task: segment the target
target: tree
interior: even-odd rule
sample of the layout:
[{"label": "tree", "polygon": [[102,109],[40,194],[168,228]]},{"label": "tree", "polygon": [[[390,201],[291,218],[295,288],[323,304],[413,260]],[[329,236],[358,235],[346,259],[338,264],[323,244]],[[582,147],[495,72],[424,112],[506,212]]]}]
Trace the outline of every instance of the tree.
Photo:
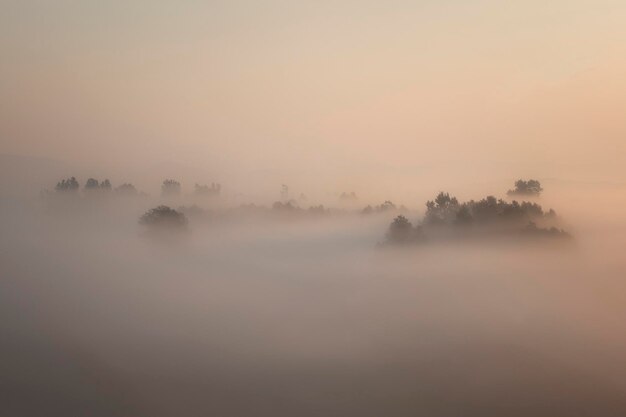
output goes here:
[{"label": "tree", "polygon": [[99,183],[97,179],[91,178],[89,178],[85,184],[84,189],[87,191],[110,191],[112,187],[110,181],[107,179]]},{"label": "tree", "polygon": [[167,179],[165,180],[164,180],[161,187],[162,195],[165,196],[176,196],[180,195],[181,191],[181,185],[178,181],[171,179]]},{"label": "tree", "polygon": [[387,200],[384,202],[379,206],[377,208],[378,211],[382,212],[390,210],[396,210],[396,208],[395,204],[388,200]]},{"label": "tree", "polygon": [[63,179],[62,181],[58,182],[56,186],[55,185],[55,190],[59,192],[74,192],[78,190],[79,188],[79,184],[75,177],[72,177],[68,179]]},{"label": "tree", "polygon": [[466,225],[472,223],[473,219],[473,217],[470,210],[468,205],[467,204],[463,204],[458,210],[456,214],[455,223],[461,225]]},{"label": "tree", "polygon": [[99,188],[99,181],[93,178],[89,178],[86,182],[84,187],[86,191],[87,190],[95,190]]},{"label": "tree", "polygon": [[535,236],[552,238],[571,239],[572,237],[569,233],[561,229],[555,227],[545,228],[541,228],[537,226],[534,222],[529,222],[525,228],[524,227],[523,233]]},{"label": "tree", "polygon": [[393,243],[407,243],[413,239],[414,235],[414,230],[412,225],[408,219],[404,215],[399,215],[394,219],[390,225],[386,236],[388,242]]},{"label": "tree", "polygon": [[128,183],[124,183],[115,189],[115,193],[121,195],[137,195],[138,193],[137,189],[132,184]]},{"label": "tree", "polygon": [[316,206],[310,206],[308,209],[308,213],[314,215],[323,215],[327,213],[327,209],[323,206],[325,205],[320,205]]},{"label": "tree", "polygon": [[181,230],[186,229],[188,221],[185,215],[165,205],[161,205],[149,210],[140,217],[139,222],[142,225],[150,227],[154,229],[162,229]]},{"label": "tree", "polygon": [[507,195],[520,195],[535,196],[539,196],[543,189],[539,181],[531,179],[527,181],[520,179],[515,182],[515,189],[512,190],[508,190]]},{"label": "tree", "polygon": [[[507,234],[516,236],[520,234],[553,237],[571,237],[567,232],[552,226],[558,218],[554,210],[544,211],[539,204],[525,201],[520,203],[516,201],[508,202],[490,195],[478,201],[472,200],[461,203],[455,198],[446,193],[440,192],[435,199],[427,202],[427,209],[423,220],[419,226],[412,228],[409,221],[403,216],[396,217],[389,227],[386,237],[389,243],[405,243],[411,241],[420,241],[427,238],[442,238],[494,235],[501,236]],[[535,221],[543,226],[538,228]],[[471,228],[463,227],[472,224]]]},{"label": "tree", "polygon": [[291,212],[299,211],[300,209],[295,201],[291,200],[291,201],[284,202],[278,201],[274,202],[272,206],[272,209],[276,211]]},{"label": "tree", "polygon": [[427,209],[425,217],[425,222],[432,224],[450,223],[456,219],[456,214],[459,208],[459,202],[455,197],[451,197],[448,193],[440,192],[436,197],[434,201],[427,201],[426,205]]},{"label": "tree", "polygon": [[194,189],[194,193],[199,196],[217,196],[220,194],[221,190],[221,185],[218,183],[211,183],[211,184],[210,188],[208,185],[201,185],[196,183]]},{"label": "tree", "polygon": [[382,213],[388,211],[393,211],[398,209],[396,205],[392,202],[388,200],[386,200],[381,204],[374,207],[370,205],[366,206],[361,212],[363,214]]}]

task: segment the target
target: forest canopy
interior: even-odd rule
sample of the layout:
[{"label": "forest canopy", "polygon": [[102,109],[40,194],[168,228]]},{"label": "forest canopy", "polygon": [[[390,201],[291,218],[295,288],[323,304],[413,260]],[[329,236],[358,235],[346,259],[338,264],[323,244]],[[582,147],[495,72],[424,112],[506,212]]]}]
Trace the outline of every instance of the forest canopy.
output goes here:
[{"label": "forest canopy", "polygon": [[434,200],[427,201],[425,214],[415,227],[404,215],[397,216],[390,225],[386,237],[386,243],[401,244],[420,242],[430,239],[487,236],[530,236],[571,237],[568,233],[556,227],[557,219],[555,211],[551,209],[546,211],[537,203],[522,201],[516,201],[508,202],[490,195],[478,201],[472,200],[462,203],[448,193],[440,192]]}]

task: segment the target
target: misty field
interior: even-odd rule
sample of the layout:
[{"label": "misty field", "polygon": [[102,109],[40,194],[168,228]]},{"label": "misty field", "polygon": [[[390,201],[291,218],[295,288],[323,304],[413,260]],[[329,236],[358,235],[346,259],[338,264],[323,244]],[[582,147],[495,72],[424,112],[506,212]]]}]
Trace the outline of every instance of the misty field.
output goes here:
[{"label": "misty field", "polygon": [[[326,216],[285,214],[283,206],[261,212],[233,208],[191,213],[184,234],[147,235],[138,217],[164,197],[95,197],[84,192],[76,199],[64,197],[1,200],[2,235],[0,251],[1,403],[6,415],[155,416],[250,416],[418,416],[623,416],[626,411],[624,308],[624,220],[615,191],[586,189],[586,198],[576,192],[553,190],[546,198],[566,219],[575,241],[566,243],[544,239],[505,242],[488,238],[407,245],[380,245],[395,213],[338,212]],[[423,209],[403,213],[414,222]],[[606,205],[581,204],[592,196]]]},{"label": "misty field", "polygon": [[626,417],[626,0],[315,0],[0,0],[0,417]]}]

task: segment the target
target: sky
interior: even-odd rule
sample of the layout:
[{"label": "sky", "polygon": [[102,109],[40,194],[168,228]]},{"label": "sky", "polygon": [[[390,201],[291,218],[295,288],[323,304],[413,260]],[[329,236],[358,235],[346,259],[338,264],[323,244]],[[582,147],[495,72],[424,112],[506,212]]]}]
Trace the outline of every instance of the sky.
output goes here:
[{"label": "sky", "polygon": [[626,4],[622,1],[384,1],[174,1],[1,1],[0,8],[0,153],[66,160],[94,169],[98,173],[144,179],[165,175],[194,175],[189,181],[218,179],[234,188],[277,189],[280,182],[314,193],[350,191],[405,193],[421,187],[480,184],[523,177],[620,183],[626,181],[626,124],[623,117],[626,100]]}]

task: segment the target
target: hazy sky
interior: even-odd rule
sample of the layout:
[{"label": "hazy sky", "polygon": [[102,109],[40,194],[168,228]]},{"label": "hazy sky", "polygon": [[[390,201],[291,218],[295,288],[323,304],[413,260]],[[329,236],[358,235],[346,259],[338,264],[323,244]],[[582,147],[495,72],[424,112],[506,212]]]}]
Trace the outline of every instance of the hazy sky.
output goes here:
[{"label": "hazy sky", "polygon": [[341,188],[391,187],[395,184],[472,181],[523,176],[626,182],[626,76],[626,2],[618,0],[494,1],[219,1],[44,1],[4,0],[0,4],[0,153],[51,157],[121,171],[162,163],[196,167],[219,179],[238,183],[263,178],[272,183],[290,180],[298,185]]}]

